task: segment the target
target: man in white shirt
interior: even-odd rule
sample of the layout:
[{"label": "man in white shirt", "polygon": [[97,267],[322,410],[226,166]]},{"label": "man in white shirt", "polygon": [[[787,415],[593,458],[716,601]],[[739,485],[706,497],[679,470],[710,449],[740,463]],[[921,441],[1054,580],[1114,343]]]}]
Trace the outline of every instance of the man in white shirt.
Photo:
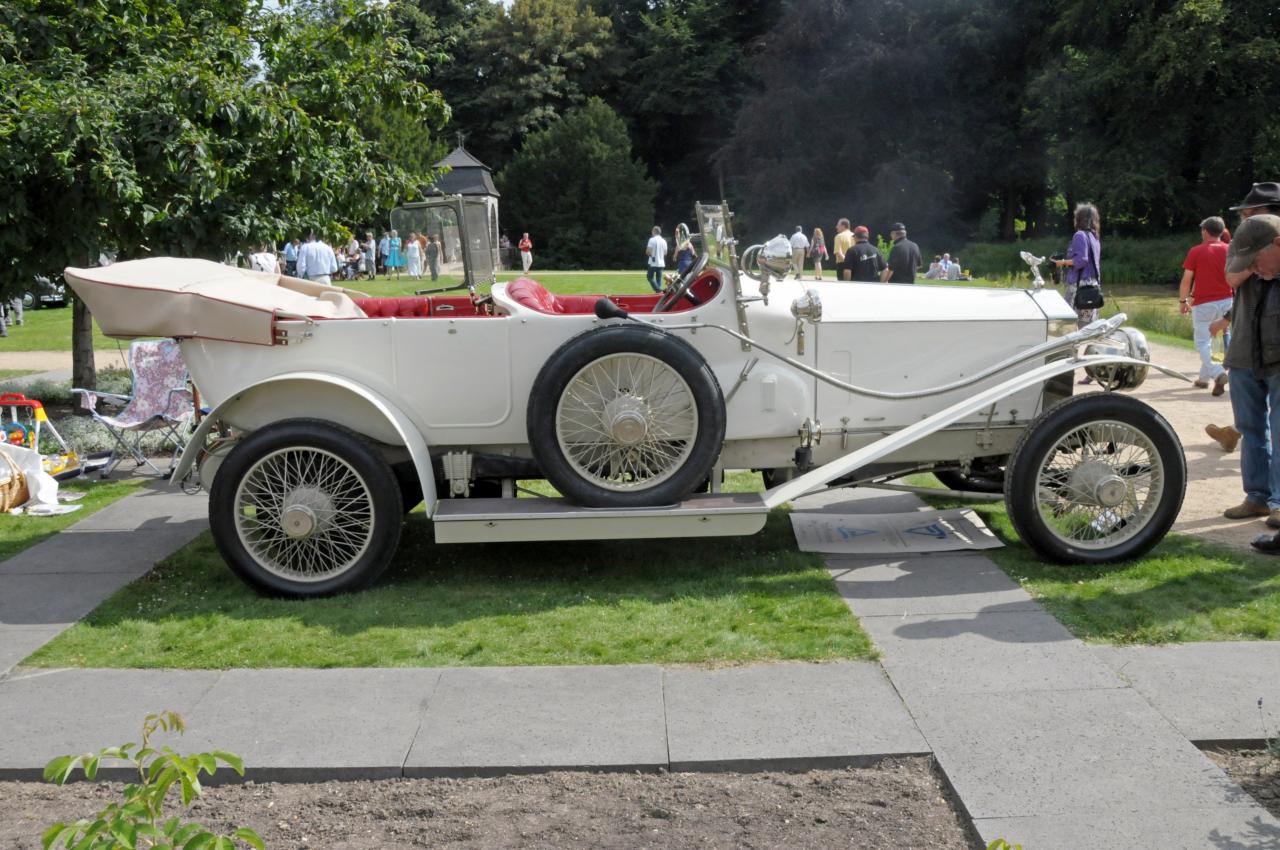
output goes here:
[{"label": "man in white shirt", "polygon": [[661,230],[660,226],[653,226],[651,237],[647,244],[646,252],[647,268],[647,280],[654,292],[661,292],[663,284],[662,277],[665,266],[665,257],[667,253],[667,243],[661,236]]},{"label": "man in white shirt", "polygon": [[810,242],[804,233],[802,226],[797,226],[790,240],[792,256],[792,268],[798,280],[803,274],[805,256],[810,246]]},{"label": "man in white shirt", "polygon": [[323,241],[316,239],[315,234],[310,233],[307,241],[299,250],[297,270],[298,277],[331,286],[331,275],[338,270],[337,260],[332,248]]}]

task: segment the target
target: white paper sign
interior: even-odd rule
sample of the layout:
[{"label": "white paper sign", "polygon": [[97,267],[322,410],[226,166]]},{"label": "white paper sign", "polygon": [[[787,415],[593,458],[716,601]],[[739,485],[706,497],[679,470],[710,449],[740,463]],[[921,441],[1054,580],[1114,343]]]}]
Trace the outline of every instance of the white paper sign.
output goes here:
[{"label": "white paper sign", "polygon": [[792,512],[791,517],[796,541],[802,551],[839,554],[890,554],[999,548],[1003,545],[970,508],[893,514],[839,514],[816,512]]}]

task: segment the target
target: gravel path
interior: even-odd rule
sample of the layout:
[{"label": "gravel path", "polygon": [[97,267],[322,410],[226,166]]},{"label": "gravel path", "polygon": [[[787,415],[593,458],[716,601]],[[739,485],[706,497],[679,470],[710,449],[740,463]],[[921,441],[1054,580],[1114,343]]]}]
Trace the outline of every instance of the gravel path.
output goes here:
[{"label": "gravel path", "polygon": [[[1234,521],[1223,518],[1221,512],[1243,500],[1239,466],[1240,448],[1228,454],[1203,431],[1206,424],[1228,425],[1233,421],[1228,392],[1217,398],[1212,397],[1210,391],[1198,389],[1187,383],[1152,370],[1144,384],[1131,394],[1156,408],[1176,430],[1184,446],[1188,468],[1188,483],[1185,500],[1174,530],[1198,536],[1239,550],[1252,551],[1248,544],[1253,537],[1268,530],[1262,520]],[[1195,351],[1171,346],[1151,343],[1151,360],[1194,376],[1199,371],[1199,358]]]}]

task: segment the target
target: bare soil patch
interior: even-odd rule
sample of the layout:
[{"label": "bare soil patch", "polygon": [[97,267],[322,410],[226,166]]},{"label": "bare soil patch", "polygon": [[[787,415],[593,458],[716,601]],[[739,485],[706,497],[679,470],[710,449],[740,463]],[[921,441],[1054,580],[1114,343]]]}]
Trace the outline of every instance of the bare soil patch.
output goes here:
[{"label": "bare soil patch", "polygon": [[[888,760],[873,767],[793,773],[603,774],[564,772],[492,778],[331,782],[307,785],[270,783],[216,786],[193,806],[190,817],[214,829],[248,825],[258,831],[270,849],[327,847],[331,850],[406,850],[412,848],[689,848],[966,848],[976,847],[976,840],[946,792],[931,758]],[[53,822],[86,816],[119,792],[119,784],[79,783],[60,788],[48,784],[0,782],[0,847],[37,850],[41,832]]]},{"label": "bare soil patch", "polygon": [[1280,817],[1280,760],[1272,756],[1264,750],[1243,750],[1210,748],[1203,751],[1238,784],[1275,817]]}]

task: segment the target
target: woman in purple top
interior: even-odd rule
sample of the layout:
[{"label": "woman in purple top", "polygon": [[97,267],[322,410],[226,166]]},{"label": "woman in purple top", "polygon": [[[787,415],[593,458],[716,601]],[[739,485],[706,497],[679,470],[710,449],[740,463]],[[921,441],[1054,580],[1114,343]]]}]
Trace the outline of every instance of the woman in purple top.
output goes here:
[{"label": "woman in purple top", "polygon": [[[1057,265],[1069,267],[1066,276],[1066,298],[1069,304],[1074,304],[1077,287],[1081,281],[1100,282],[1100,218],[1097,208],[1091,204],[1079,204],[1075,210],[1074,221],[1076,229],[1065,258],[1055,261]],[[1082,327],[1097,319],[1097,309],[1078,310],[1078,326]]]},{"label": "woman in purple top", "polygon": [[[1076,207],[1074,217],[1075,231],[1065,259],[1054,261],[1059,266],[1069,267],[1066,276],[1066,301],[1074,306],[1077,287],[1085,280],[1100,286],[1100,218],[1097,208],[1093,204],[1083,203]],[[1098,319],[1098,309],[1077,309],[1077,326],[1081,328]],[[1086,377],[1081,383],[1089,383],[1090,379]]]}]

